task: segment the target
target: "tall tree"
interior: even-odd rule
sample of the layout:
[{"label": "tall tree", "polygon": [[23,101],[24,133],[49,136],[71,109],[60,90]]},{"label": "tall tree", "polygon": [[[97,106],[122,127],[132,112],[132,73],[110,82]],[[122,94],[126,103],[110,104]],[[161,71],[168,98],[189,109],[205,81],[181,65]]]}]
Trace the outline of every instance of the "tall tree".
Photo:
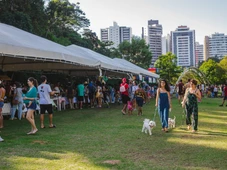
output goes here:
[{"label": "tall tree", "polygon": [[225,74],[222,74],[226,71],[221,67],[220,67],[218,63],[214,60],[213,59],[209,59],[203,63],[200,67],[199,69],[205,74],[209,81],[213,84],[219,84],[224,82],[225,80]]},{"label": "tall tree", "polygon": [[177,58],[175,55],[169,52],[170,53],[164,54],[166,55],[161,55],[155,63],[155,67],[159,70],[160,77],[165,79],[169,81],[170,83],[174,84],[177,80],[177,78],[181,75],[179,74],[183,71],[181,67],[177,66],[176,62]]},{"label": "tall tree", "polygon": [[[88,27],[90,25],[90,21],[86,18],[85,14],[80,8],[80,3],[74,4],[75,3],[71,3],[67,0],[51,0],[48,5],[46,9],[46,12],[48,20],[48,26],[47,33],[50,32],[54,32],[59,34],[60,32],[70,30],[68,29],[77,31],[80,29],[84,27]],[[56,30],[57,28],[57,32]]]},{"label": "tall tree", "polygon": [[26,31],[28,31],[38,35],[43,36],[47,24],[46,15],[44,11],[44,0],[3,0],[1,1],[0,2],[0,21],[7,24],[15,26]]},{"label": "tall tree", "polygon": [[125,41],[120,44],[119,45],[118,49],[121,54],[122,58],[123,58],[143,68],[148,69],[151,63],[152,54],[149,49],[149,47],[143,39],[133,37],[131,43],[127,41]]}]

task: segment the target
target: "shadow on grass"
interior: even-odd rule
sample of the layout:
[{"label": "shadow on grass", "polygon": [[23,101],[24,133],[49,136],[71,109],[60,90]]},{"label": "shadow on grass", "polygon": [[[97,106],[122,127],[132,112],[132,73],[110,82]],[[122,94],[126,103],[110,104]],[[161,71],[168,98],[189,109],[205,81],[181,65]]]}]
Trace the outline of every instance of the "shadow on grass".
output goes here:
[{"label": "shadow on grass", "polygon": [[[144,110],[145,116],[139,117],[135,115],[131,116],[123,116],[120,112],[121,106],[112,107],[111,109],[94,109],[57,112],[54,119],[57,125],[57,129],[40,129],[36,135],[32,136],[26,136],[25,133],[28,129],[28,123],[24,119],[22,122],[16,121],[10,121],[6,122],[6,129],[4,129],[3,134],[6,138],[6,142],[1,144],[0,154],[5,156],[0,158],[0,164],[3,169],[70,169],[76,168],[79,169],[128,169],[132,170],[136,169],[225,169],[227,163],[225,163],[227,146],[225,144],[219,148],[220,141],[227,143],[226,133],[222,133],[211,131],[202,131],[207,134],[192,134],[185,131],[182,126],[172,130],[168,133],[163,133],[161,130],[159,119],[157,114],[156,121],[157,126],[153,131],[152,137],[141,132],[143,119],[146,117],[152,118],[154,101],[149,105],[145,105]],[[103,163],[107,160],[118,160],[121,161],[114,165]],[[177,120],[181,119],[181,112],[179,108],[173,114],[177,116]],[[209,123],[204,123],[203,126],[209,126]],[[38,117],[36,117],[36,122],[38,125]],[[47,116],[44,121],[47,123]],[[181,122],[177,121],[177,126]]]}]

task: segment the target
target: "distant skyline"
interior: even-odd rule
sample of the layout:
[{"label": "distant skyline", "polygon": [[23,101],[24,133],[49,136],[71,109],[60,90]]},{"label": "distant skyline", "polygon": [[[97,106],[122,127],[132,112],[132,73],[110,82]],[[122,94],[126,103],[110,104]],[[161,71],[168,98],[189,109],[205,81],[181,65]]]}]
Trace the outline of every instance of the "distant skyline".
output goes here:
[{"label": "distant skyline", "polygon": [[147,22],[151,19],[158,20],[163,27],[163,37],[170,33],[170,31],[174,31],[178,26],[183,25],[187,25],[190,29],[194,29],[196,34],[196,41],[203,44],[204,42],[204,37],[215,33],[216,32],[223,33],[227,34],[227,12],[226,8],[227,4],[227,1],[223,0],[156,0],[88,0],[70,0],[70,2],[80,2],[80,6],[82,10],[86,13],[86,17],[90,20],[90,29],[95,32],[100,37],[100,28],[106,28],[112,25],[115,20],[120,26],[126,26],[132,28],[132,34],[137,36],[141,36],[142,31],[142,27],[147,27]]}]

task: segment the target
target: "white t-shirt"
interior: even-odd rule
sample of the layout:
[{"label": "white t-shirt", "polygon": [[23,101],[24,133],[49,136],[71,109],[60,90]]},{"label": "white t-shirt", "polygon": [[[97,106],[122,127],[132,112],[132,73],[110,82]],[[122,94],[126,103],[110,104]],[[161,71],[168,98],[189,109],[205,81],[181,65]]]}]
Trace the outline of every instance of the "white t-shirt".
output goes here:
[{"label": "white t-shirt", "polygon": [[51,87],[50,89],[50,85],[46,84],[40,84],[38,87],[39,99],[40,97],[39,102],[39,104],[52,104],[52,102],[50,98],[50,92],[52,92]]}]

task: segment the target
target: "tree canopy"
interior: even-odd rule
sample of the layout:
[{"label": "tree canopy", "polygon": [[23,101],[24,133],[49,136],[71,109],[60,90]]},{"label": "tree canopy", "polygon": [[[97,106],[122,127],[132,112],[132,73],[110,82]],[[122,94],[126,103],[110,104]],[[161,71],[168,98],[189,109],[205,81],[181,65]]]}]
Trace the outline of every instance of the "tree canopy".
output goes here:
[{"label": "tree canopy", "polygon": [[204,62],[203,63],[199,68],[206,76],[212,84],[221,84],[226,82],[227,78],[227,57],[225,57],[219,62],[218,62],[212,58],[211,58]]},{"label": "tree canopy", "polygon": [[119,45],[119,52],[118,57],[124,58],[125,59],[143,68],[148,69],[151,63],[152,55],[151,51],[149,50],[149,46],[147,45],[146,44],[145,40],[138,38],[133,37],[131,43],[127,41],[125,41],[120,44]]},{"label": "tree canopy", "polygon": [[180,75],[181,72],[183,71],[181,67],[177,66],[177,62],[176,64],[177,57],[173,54],[170,51],[168,54],[162,55],[157,59],[155,63],[155,67],[158,68],[159,72],[161,78],[168,80],[170,83],[174,84],[177,80]]}]

